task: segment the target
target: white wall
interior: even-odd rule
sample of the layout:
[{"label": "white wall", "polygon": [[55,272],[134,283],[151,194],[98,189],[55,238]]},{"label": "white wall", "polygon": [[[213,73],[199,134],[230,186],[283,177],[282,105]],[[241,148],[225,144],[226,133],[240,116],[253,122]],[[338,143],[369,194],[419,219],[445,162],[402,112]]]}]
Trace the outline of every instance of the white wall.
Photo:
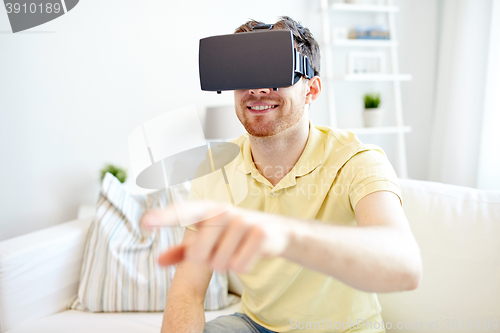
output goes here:
[{"label": "white wall", "polygon": [[[232,93],[217,94],[199,91],[197,52],[199,39],[211,35],[229,33],[250,17],[271,23],[280,15],[288,15],[308,26],[318,38],[321,34],[317,0],[283,0],[242,2],[225,0],[211,1],[184,1],[82,0],[71,12],[56,20],[22,33],[11,34],[6,12],[0,8],[0,240],[67,221],[76,217],[77,206],[85,202],[95,202],[99,192],[98,171],[107,161],[129,168],[127,141],[130,131],[143,121],[170,110],[195,103],[200,111],[207,105],[232,103]],[[426,148],[433,95],[436,24],[435,0],[396,0],[402,10],[396,15],[399,32],[401,64],[402,71],[412,73],[415,81],[403,84],[403,99],[406,122],[415,129],[408,137],[410,177],[426,179]],[[326,124],[325,95],[311,107],[311,117],[316,124]]]},{"label": "white wall", "polygon": [[401,72],[412,74],[414,80],[402,83],[402,98],[405,123],[412,127],[412,132],[406,135],[408,175],[413,179],[428,180],[429,153],[431,141],[431,134],[434,110],[434,104],[436,84],[436,78],[439,26],[440,19],[439,14],[439,0],[401,0],[397,1],[400,11],[396,16],[396,24],[398,31],[400,66]]},{"label": "white wall", "polygon": [[76,218],[77,206],[83,202],[95,202],[99,193],[98,171],[107,161],[129,168],[127,141],[130,131],[143,121],[170,110],[194,103],[201,110],[207,105],[232,103],[232,93],[215,94],[201,91],[199,87],[197,56],[199,39],[210,35],[232,33],[237,26],[252,18],[272,23],[281,15],[288,15],[306,24],[311,18],[312,13],[306,1],[294,0],[240,2],[227,0],[212,1],[116,0],[82,0],[72,11],[58,19],[23,33],[11,34],[7,16],[1,5],[0,12],[0,68],[0,240]]}]

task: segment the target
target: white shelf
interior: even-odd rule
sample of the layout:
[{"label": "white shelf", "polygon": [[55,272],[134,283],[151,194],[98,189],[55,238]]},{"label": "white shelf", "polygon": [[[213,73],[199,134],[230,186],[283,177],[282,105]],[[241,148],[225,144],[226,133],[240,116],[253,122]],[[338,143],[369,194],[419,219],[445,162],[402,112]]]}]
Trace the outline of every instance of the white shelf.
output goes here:
[{"label": "white shelf", "polygon": [[334,40],[332,43],[328,44],[333,46],[340,47],[387,47],[396,46],[398,45],[397,41],[390,40],[386,40],[352,39],[345,39],[343,40]]},{"label": "white shelf", "polygon": [[412,131],[412,128],[409,126],[404,126],[400,127],[396,126],[391,126],[393,127],[370,127],[348,128],[343,129],[349,131],[350,131],[356,134],[374,134],[395,133],[408,133]]},{"label": "white shelf", "polygon": [[335,81],[391,81],[408,81],[412,80],[412,75],[408,74],[348,74],[343,76],[336,76],[332,78]]},{"label": "white shelf", "polygon": [[398,12],[399,10],[398,6],[375,5],[350,4],[336,3],[330,5],[330,9],[337,11],[344,11],[367,12],[382,12],[386,13],[393,12]]},{"label": "white shelf", "polygon": [[[406,156],[405,133],[411,132],[411,127],[405,126],[403,118],[401,90],[401,81],[412,81],[412,75],[399,73],[398,40],[395,21],[395,15],[400,9],[394,4],[395,0],[380,0],[375,4],[364,4],[359,1],[348,1],[352,3],[343,3],[343,1],[319,0],[323,41],[321,45],[325,54],[325,72],[330,74],[325,75],[325,92],[329,95],[327,100],[330,124],[331,127],[337,127],[336,98],[347,98],[348,96],[336,96],[335,91],[339,81],[354,84],[364,82],[382,82],[391,83],[394,111],[391,123],[395,126],[379,127],[368,127],[344,128],[358,135],[383,135],[393,133],[391,138],[395,145],[397,164],[396,169],[400,178],[407,178],[407,165]],[[342,56],[348,51],[357,51],[355,48],[387,52],[389,63],[388,70],[384,74],[368,73],[359,73],[351,74],[349,70],[343,71],[335,66],[333,54],[338,53]],[[341,14],[353,24],[360,24],[360,18],[366,23],[373,22],[374,18],[380,19],[385,18],[392,39],[387,40],[373,39],[333,39],[331,17],[339,18]]]}]

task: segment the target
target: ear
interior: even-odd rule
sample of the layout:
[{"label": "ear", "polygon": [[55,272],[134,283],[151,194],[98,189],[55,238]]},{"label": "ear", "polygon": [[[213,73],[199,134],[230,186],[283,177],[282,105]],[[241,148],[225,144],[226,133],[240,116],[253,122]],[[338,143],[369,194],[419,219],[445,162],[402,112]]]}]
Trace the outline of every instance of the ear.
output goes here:
[{"label": "ear", "polygon": [[321,80],[319,76],[314,76],[314,77],[308,80],[307,79],[306,97],[305,104],[309,104],[318,98],[321,92]]}]

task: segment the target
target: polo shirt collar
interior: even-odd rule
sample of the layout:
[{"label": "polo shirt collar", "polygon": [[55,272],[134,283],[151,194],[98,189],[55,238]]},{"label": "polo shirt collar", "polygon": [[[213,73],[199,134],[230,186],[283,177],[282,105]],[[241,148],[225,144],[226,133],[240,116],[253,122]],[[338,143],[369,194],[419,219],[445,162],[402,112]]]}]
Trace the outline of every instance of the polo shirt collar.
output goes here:
[{"label": "polo shirt collar", "polygon": [[[316,128],[310,119],[309,124],[309,133],[306,145],[298,161],[289,173],[272,189],[275,190],[292,186],[296,184],[296,178],[306,175],[313,171],[318,166],[321,164],[323,158],[325,146],[325,134]],[[240,170],[246,174],[250,174],[257,180],[272,187],[271,183],[264,177],[260,174],[253,161],[249,138],[243,143],[242,152],[243,162],[239,167]]]}]

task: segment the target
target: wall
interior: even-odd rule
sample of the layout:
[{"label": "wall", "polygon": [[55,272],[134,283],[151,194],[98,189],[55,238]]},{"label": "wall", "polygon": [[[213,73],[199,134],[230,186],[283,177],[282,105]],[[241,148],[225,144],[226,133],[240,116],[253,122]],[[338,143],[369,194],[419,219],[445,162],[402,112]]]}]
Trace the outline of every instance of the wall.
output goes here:
[{"label": "wall", "polygon": [[237,26],[251,18],[273,23],[278,16],[286,14],[306,24],[313,14],[306,1],[292,0],[239,2],[226,0],[212,1],[181,1],[83,0],[71,11],[58,19],[25,32],[12,34],[5,10],[0,8],[0,238],[1,240],[76,218],[77,208],[82,202],[95,202],[99,192],[98,171],[107,161],[129,168],[127,141],[130,131],[143,121],[170,110],[195,103],[200,111],[207,105],[232,103],[232,93],[215,94],[201,91],[199,87],[197,56],[199,39],[210,35],[232,33]]},{"label": "wall", "polygon": [[396,24],[398,31],[400,66],[401,72],[412,74],[414,80],[402,83],[402,95],[404,118],[405,123],[412,127],[412,133],[406,134],[407,160],[409,178],[424,180],[428,180],[429,153],[431,141],[431,135],[434,112],[438,43],[440,19],[439,6],[440,0],[422,0],[418,1],[408,0],[398,0],[396,4],[400,7],[400,11],[396,16]]},{"label": "wall", "polygon": [[[79,204],[96,202],[99,190],[98,171],[107,161],[129,168],[127,138],[130,131],[143,121],[170,110],[194,103],[202,113],[205,106],[232,103],[232,93],[215,94],[199,91],[197,58],[198,40],[209,35],[231,33],[235,27],[251,18],[273,23],[279,15],[289,15],[309,27],[319,39],[321,32],[317,0],[286,0],[239,2],[226,0],[210,1],[181,1],[85,0],[63,17],[25,32],[11,34],[6,12],[0,8],[0,240],[74,219]],[[414,81],[402,84],[405,120],[415,131],[408,136],[410,178],[425,179],[429,123],[432,110],[436,40],[436,0],[398,0],[401,10],[396,16],[400,42],[401,70],[413,74]],[[315,124],[326,124],[325,96],[321,96],[311,109],[311,118]]]}]

